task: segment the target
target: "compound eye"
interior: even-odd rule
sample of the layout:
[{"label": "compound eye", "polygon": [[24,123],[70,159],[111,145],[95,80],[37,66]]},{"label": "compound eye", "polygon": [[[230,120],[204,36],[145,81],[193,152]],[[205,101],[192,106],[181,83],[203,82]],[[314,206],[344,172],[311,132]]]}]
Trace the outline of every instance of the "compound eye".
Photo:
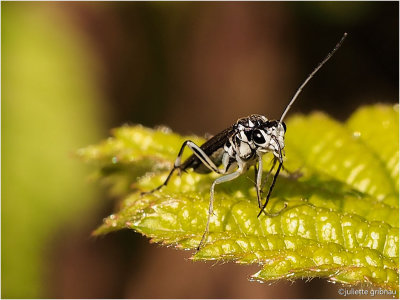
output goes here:
[{"label": "compound eye", "polygon": [[264,137],[261,131],[259,130],[255,130],[253,133],[253,141],[257,144],[264,144],[266,142]]},{"label": "compound eye", "polygon": [[283,121],[282,124],[283,127],[285,132],[286,132],[286,125]]}]

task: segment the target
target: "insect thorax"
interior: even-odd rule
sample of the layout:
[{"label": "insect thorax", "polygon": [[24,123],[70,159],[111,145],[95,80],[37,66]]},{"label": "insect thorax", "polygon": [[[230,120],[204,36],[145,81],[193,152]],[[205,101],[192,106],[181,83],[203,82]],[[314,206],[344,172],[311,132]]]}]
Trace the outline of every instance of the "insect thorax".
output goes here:
[{"label": "insect thorax", "polygon": [[272,152],[277,157],[281,156],[284,145],[285,124],[275,120],[268,120],[265,116],[259,115],[252,115],[247,117],[239,119],[233,126],[234,129],[224,146],[224,152],[223,163],[224,167],[227,172],[236,164],[249,166],[254,164],[258,156],[268,152]]}]

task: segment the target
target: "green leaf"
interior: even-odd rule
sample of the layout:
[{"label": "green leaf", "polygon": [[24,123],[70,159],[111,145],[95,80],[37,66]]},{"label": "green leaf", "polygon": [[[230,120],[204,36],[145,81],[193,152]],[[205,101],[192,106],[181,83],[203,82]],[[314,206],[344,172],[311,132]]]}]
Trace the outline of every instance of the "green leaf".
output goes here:
[{"label": "green leaf", "polygon": [[[210,231],[205,246],[193,255],[193,260],[213,260],[234,261],[244,264],[260,264],[262,269],[252,277],[260,281],[317,277],[325,277],[332,281],[350,284],[367,283],[384,288],[397,289],[398,283],[399,229],[398,194],[398,143],[398,106],[376,105],[359,109],[344,125],[321,113],[292,117],[287,123],[285,168],[294,173],[282,172],[267,208],[272,213],[281,212],[273,216],[262,215],[257,219],[258,209],[252,171],[230,182],[217,186],[214,207],[215,214],[211,218]],[[100,175],[123,200],[117,213],[107,217],[94,234],[101,234],[125,228],[130,228],[145,235],[154,241],[184,249],[195,249],[199,243],[205,228],[208,210],[210,186],[218,175],[203,175],[192,172],[173,176],[168,185],[159,191],[141,196],[141,191],[148,191],[161,184],[169,173],[181,145],[188,138],[200,144],[204,141],[200,138],[179,136],[164,128],[154,130],[138,126],[124,126],[113,131],[113,137],[98,145],[79,150],[78,154],[88,162],[96,163]],[[271,155],[264,155],[265,166],[271,161]]]}]

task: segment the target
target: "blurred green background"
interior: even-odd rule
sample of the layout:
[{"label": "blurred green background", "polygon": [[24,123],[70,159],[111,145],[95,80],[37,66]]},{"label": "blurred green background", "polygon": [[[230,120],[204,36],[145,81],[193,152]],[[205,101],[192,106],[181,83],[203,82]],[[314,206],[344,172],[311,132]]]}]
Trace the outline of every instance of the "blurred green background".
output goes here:
[{"label": "blurred green background", "polygon": [[379,102],[394,103],[398,101],[398,72],[399,2],[118,2],[1,2],[2,46],[2,165],[1,278],[3,298],[250,298],[309,298],[338,297],[337,287],[322,280],[295,283],[279,282],[271,286],[247,281],[247,277],[258,269],[228,264],[215,266],[187,261],[191,254],[148,244],[147,240],[130,231],[122,232],[95,239],[89,235],[115,207],[115,202],[101,185],[88,180],[92,171],[74,156],[75,150],[107,137],[111,128],[127,123],[141,123],[147,126],[164,124],[183,134],[215,133],[228,126],[238,118],[253,113],[264,114],[271,118],[278,118],[287,103],[303,80],[331,49],[345,31],[349,36],[342,48],[305,89],[291,113],[322,110],[343,121],[360,105]]}]

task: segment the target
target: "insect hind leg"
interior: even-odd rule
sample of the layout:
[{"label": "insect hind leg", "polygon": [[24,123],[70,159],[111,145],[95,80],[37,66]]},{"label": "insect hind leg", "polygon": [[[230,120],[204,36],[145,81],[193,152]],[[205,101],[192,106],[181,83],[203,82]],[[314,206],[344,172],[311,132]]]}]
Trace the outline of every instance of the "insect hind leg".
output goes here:
[{"label": "insect hind leg", "polygon": [[159,190],[163,187],[167,185],[171,177],[175,170],[180,169],[179,167],[175,167],[174,165],[174,167],[170,172],[166,179],[162,184],[155,188],[151,190],[146,192],[142,192],[141,194],[142,196],[148,194],[154,193],[154,192]]},{"label": "insect hind leg", "polygon": [[178,156],[175,162],[175,166],[180,165],[181,163],[181,159],[183,151],[185,146],[189,147],[189,148],[193,153],[209,170],[214,172],[218,174],[224,174],[224,171],[219,169],[218,168],[208,155],[203,151],[201,147],[200,147],[190,140],[188,140],[183,143]]},{"label": "insect hind leg", "polygon": [[208,168],[212,171],[219,174],[223,174],[223,172],[217,167],[203,150],[193,142],[190,140],[186,140],[182,145],[179,152],[177,157],[174,163],[174,166],[167,177],[163,184],[147,192],[142,192],[141,195],[150,194],[161,189],[163,187],[167,185],[169,181],[175,170],[181,171],[185,171],[184,166],[182,169],[182,162],[181,164],[184,149],[185,149],[186,145],[202,163]]}]

